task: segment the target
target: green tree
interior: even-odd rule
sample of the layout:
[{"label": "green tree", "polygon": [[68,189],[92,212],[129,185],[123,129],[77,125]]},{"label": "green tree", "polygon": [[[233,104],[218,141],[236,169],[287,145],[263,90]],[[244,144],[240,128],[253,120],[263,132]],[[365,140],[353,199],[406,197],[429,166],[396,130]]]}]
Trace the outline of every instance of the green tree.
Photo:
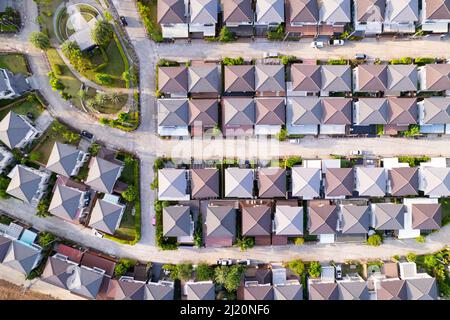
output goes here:
[{"label": "green tree", "polygon": [[112,15],[107,11],[105,11],[104,14],[105,19],[107,22],[111,22],[113,19]]},{"label": "green tree", "polygon": [[224,42],[231,42],[236,40],[235,36],[225,25],[221,30],[219,36],[219,41]]},{"label": "green tree", "polygon": [[138,192],[136,187],[132,185],[129,185],[126,190],[122,192],[122,197],[128,202],[132,202],[136,200],[138,195]]},{"label": "green tree", "polygon": [[49,80],[50,85],[54,91],[61,91],[65,89],[65,87],[63,83],[57,78],[55,76],[53,72],[48,72]]},{"label": "green tree", "polygon": [[209,266],[209,265],[205,263],[201,263],[197,265],[196,272],[196,280],[199,281],[205,281],[212,280],[214,277],[214,269]]},{"label": "green tree", "polygon": [[87,96],[87,92],[84,90],[80,89],[78,92],[78,95],[80,99],[84,101],[85,99],[86,101]]},{"label": "green tree", "polygon": [[29,40],[31,43],[32,44],[37,48],[45,51],[50,48],[50,42],[49,38],[45,33],[41,32],[32,32],[30,35]]},{"label": "green tree", "polygon": [[255,241],[253,237],[243,237],[245,236],[238,238],[235,245],[239,247],[241,251],[245,251],[248,249],[253,247],[255,243]]},{"label": "green tree", "polygon": [[287,267],[293,271],[296,275],[301,276],[304,274],[305,270],[305,266],[302,260],[300,259],[290,261],[287,265]]},{"label": "green tree", "polygon": [[97,143],[92,143],[90,147],[89,148],[89,152],[92,156],[96,156],[99,152],[101,148],[101,146]]},{"label": "green tree", "polygon": [[47,248],[56,238],[54,235],[48,232],[43,232],[39,234],[38,242],[41,247],[43,248]]},{"label": "green tree", "polygon": [[287,136],[287,130],[284,128],[282,128],[278,134],[276,136],[279,141],[285,141]]},{"label": "green tree", "polygon": [[183,263],[178,265],[177,264],[178,276],[181,280],[182,280],[186,281],[191,279],[192,278],[193,268],[192,264],[188,263]]},{"label": "green tree", "polygon": [[76,42],[72,41],[66,41],[62,44],[61,49],[63,53],[69,60],[72,65],[76,70],[80,72],[84,72],[89,69],[92,69],[92,63],[86,55],[86,54],[82,52],[79,46]]},{"label": "green tree", "polygon": [[285,161],[285,167],[287,168],[291,168],[295,165],[298,165],[302,163],[302,158],[299,156],[291,156],[293,157],[286,158]]},{"label": "green tree", "polygon": [[43,198],[38,204],[37,209],[36,216],[44,218],[45,217],[49,216],[48,208],[50,204],[50,200],[47,198]]},{"label": "green tree", "polygon": [[131,70],[124,71],[122,74],[122,80],[126,81],[127,82],[133,81],[134,83],[136,80],[136,78],[134,74],[133,70],[129,69]]},{"label": "green tree", "polygon": [[63,132],[62,136],[65,141],[66,142],[71,144],[74,143],[78,142],[79,138],[79,135],[71,131],[65,130],[67,131]]},{"label": "green tree", "polygon": [[95,75],[95,80],[101,84],[103,85],[107,85],[111,84],[113,80],[111,76],[107,74],[102,73],[98,73],[96,74]]},{"label": "green tree", "polygon": [[215,282],[221,285],[223,285],[225,284],[227,275],[229,271],[229,267],[225,266],[219,266],[215,268],[214,272],[214,276]]},{"label": "green tree", "polygon": [[118,120],[122,122],[127,122],[129,120],[130,116],[128,113],[124,112],[120,112],[118,115]]},{"label": "green tree", "polygon": [[107,118],[105,118],[103,117],[99,119],[99,123],[103,125],[108,125],[110,122],[111,121]]},{"label": "green tree", "polygon": [[113,104],[118,105],[121,101],[121,97],[119,93],[115,92],[114,92],[109,95],[109,99]]},{"label": "green tree", "polygon": [[125,275],[128,271],[136,265],[136,261],[135,260],[127,259],[120,259],[118,263],[116,264],[114,272],[116,278],[120,278],[120,277]]},{"label": "green tree", "polygon": [[241,281],[241,277],[243,272],[243,268],[242,267],[237,265],[232,265],[234,266],[231,266],[228,273],[226,277],[226,280],[224,284],[225,289],[229,292],[233,292],[237,290],[239,286]]},{"label": "green tree", "polygon": [[408,253],[406,256],[406,260],[409,262],[415,262],[417,258],[416,254],[412,253]]},{"label": "green tree", "polygon": [[380,246],[383,240],[381,236],[377,234],[375,234],[370,236],[369,236],[366,242],[368,245],[375,246]]},{"label": "green tree", "polygon": [[316,278],[320,277],[321,273],[321,266],[319,262],[318,261],[314,261],[312,262],[311,262],[308,268],[308,273],[311,278]]},{"label": "green tree", "polygon": [[0,198],[4,199],[9,197],[9,196],[6,192],[7,189],[10,182],[10,179],[4,176],[0,176]]},{"label": "green tree", "polygon": [[41,152],[37,151],[34,151],[30,152],[30,153],[29,157],[31,161],[38,161],[41,157],[42,156]]},{"label": "green tree", "polygon": [[95,25],[93,29],[92,28],[91,35],[92,39],[97,45],[105,47],[110,43],[113,37],[114,32],[111,24],[108,22],[104,20],[100,20],[95,23]]},{"label": "green tree", "polygon": [[438,262],[435,256],[431,254],[430,255],[426,255],[424,258],[424,265],[425,265],[427,269],[431,270],[437,266]]}]

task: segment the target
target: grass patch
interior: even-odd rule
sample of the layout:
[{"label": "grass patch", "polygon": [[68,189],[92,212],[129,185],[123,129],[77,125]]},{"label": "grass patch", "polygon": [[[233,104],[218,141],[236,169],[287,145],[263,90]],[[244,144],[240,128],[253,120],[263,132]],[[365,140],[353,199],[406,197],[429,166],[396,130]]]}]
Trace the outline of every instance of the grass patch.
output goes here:
[{"label": "grass patch", "polygon": [[44,111],[44,108],[39,101],[35,98],[34,94],[30,94],[28,97],[12,103],[4,107],[0,111],[0,119],[3,119],[11,110],[18,114],[22,115],[26,115],[28,113],[32,113],[34,120],[38,118],[40,114]]},{"label": "grass patch", "polygon": [[161,28],[157,21],[157,0],[145,0],[137,2],[138,11],[142,19],[144,25],[150,38],[156,42],[162,42],[163,40]]},{"label": "grass patch", "polygon": [[440,200],[440,202],[442,206],[442,226],[444,226],[450,223],[450,198],[444,198]]},{"label": "grass patch", "polygon": [[53,14],[56,10],[59,5],[64,1],[62,0],[53,0],[51,1],[40,1],[38,5],[40,9],[40,15],[38,20],[43,32],[48,34],[51,41],[58,41],[53,27]]},{"label": "grass patch", "polygon": [[29,75],[30,74],[28,68],[27,62],[25,57],[21,54],[0,54],[0,68],[5,68],[12,72],[13,73],[21,73],[25,75]]}]

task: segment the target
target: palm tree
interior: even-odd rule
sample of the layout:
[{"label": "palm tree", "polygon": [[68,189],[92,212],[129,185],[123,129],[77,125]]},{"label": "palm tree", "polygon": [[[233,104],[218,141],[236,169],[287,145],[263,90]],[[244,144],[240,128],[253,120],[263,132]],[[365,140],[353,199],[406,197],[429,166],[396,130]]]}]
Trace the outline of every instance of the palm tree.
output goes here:
[{"label": "palm tree", "polygon": [[112,103],[116,105],[120,103],[121,99],[121,97],[119,93],[115,92],[114,92],[110,95],[110,99]]}]

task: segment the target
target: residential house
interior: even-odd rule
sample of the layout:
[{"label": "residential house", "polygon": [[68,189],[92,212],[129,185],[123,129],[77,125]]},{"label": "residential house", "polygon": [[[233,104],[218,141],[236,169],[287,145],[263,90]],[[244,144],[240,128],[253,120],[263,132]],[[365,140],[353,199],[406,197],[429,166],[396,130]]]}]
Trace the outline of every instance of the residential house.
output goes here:
[{"label": "residential house", "polygon": [[317,65],[312,65],[295,63],[291,65],[290,80],[287,85],[288,96],[300,96],[317,95],[320,93],[322,86],[322,79],[321,66]]},{"label": "residential house", "polygon": [[273,98],[257,98],[253,101],[255,101],[255,135],[275,135],[280,132],[282,127],[285,123],[286,113],[286,104],[284,98],[271,97]]},{"label": "residential house", "polygon": [[258,184],[259,198],[285,198],[287,190],[286,181],[286,170],[284,169],[272,167],[266,168],[260,168],[257,172],[258,176],[257,177]]},{"label": "residential house", "polygon": [[351,168],[330,168],[328,167],[325,173],[324,182],[324,186],[325,198],[330,199],[342,199],[348,196],[352,196],[355,185],[354,170]]},{"label": "residential house", "polygon": [[347,129],[352,123],[352,100],[348,98],[321,98],[322,110],[322,118],[320,126],[320,134],[330,134],[328,135],[337,134],[344,135],[347,133]]},{"label": "residential house", "polygon": [[403,262],[398,264],[399,268],[400,278],[406,282],[407,300],[438,300],[438,291],[436,282],[437,282],[435,278],[426,273],[418,273],[416,263],[412,262]]},{"label": "residential house", "polygon": [[201,136],[204,131],[212,129],[218,127],[219,117],[219,105],[218,100],[214,99],[190,99],[188,103],[188,115],[190,130],[192,136]]},{"label": "residential house", "polygon": [[303,216],[303,208],[293,204],[291,205],[277,204],[274,216],[273,231],[274,235],[279,236],[285,237],[287,244],[287,237],[296,237],[304,235]]},{"label": "residential house", "polygon": [[259,301],[268,300],[274,300],[274,291],[272,286],[270,283],[266,284],[261,284],[253,283],[253,281],[247,281],[245,285],[244,292],[244,300],[255,300]]},{"label": "residential house", "polygon": [[145,284],[145,288],[144,297],[145,300],[174,300],[174,283],[170,281],[159,281],[157,282],[149,282]]},{"label": "residential house", "polygon": [[285,70],[284,65],[280,64],[269,65],[263,64],[257,64],[255,67],[255,88],[256,96],[270,97],[275,96],[284,96],[286,91],[285,74]]},{"label": "residential house", "polygon": [[111,280],[108,289],[108,296],[115,300],[173,300],[174,296],[174,291],[173,284],[167,282],[161,283],[162,282],[155,283],[151,282],[147,283],[134,279],[131,277],[122,276],[119,280]]},{"label": "residential house", "polygon": [[206,168],[202,169],[190,169],[191,183],[191,195],[192,199],[201,199],[218,198],[220,190],[219,170],[215,168]]},{"label": "residential house", "polygon": [[[253,65],[225,65],[224,68],[224,78],[225,80],[224,85],[224,89],[225,93],[230,93],[242,95],[242,93],[251,94],[252,96],[255,89],[255,71]],[[234,0],[228,0],[232,2]]]},{"label": "residential house", "polygon": [[303,300],[303,287],[298,278],[292,271],[283,267],[279,265],[272,264],[272,276],[273,290],[274,300]]},{"label": "residential house", "polygon": [[449,29],[450,17],[450,1],[446,0],[421,0],[421,8],[420,17],[422,30],[435,33],[448,33]]},{"label": "residential house", "polygon": [[420,131],[424,133],[450,133],[450,98],[444,97],[429,97],[417,103],[419,116]]},{"label": "residential house", "polygon": [[205,236],[205,247],[231,247],[236,239],[236,209],[231,205],[217,205],[213,203],[209,203],[206,209],[206,218],[205,227],[206,231]]},{"label": "residential house", "polygon": [[187,281],[184,288],[185,292],[186,297],[187,295],[187,300],[215,300],[215,286],[213,282],[211,281],[199,281],[197,282]]},{"label": "residential house", "polygon": [[371,210],[372,214],[371,225],[374,229],[396,234],[397,234],[399,230],[404,228],[405,209],[404,205],[400,204],[390,203],[375,203],[371,205]]},{"label": "residential house", "polygon": [[72,286],[73,273],[79,269],[79,263],[70,260],[69,257],[59,253],[57,253],[48,258],[46,265],[41,276],[41,280],[63,289],[70,290]]},{"label": "residential house", "polygon": [[347,24],[351,22],[351,5],[350,0],[330,0],[322,1],[318,0],[319,14],[319,25],[318,34],[321,35],[331,36],[337,34],[343,33]]},{"label": "residential house", "polygon": [[286,0],[285,9],[286,32],[291,36],[296,36],[300,37],[305,36],[309,36],[316,37],[318,33],[319,11],[318,0]]},{"label": "residential house", "polygon": [[12,111],[10,111],[0,122],[0,139],[9,149],[17,148],[21,149],[22,148],[29,144],[35,139],[40,136],[42,132],[34,126],[30,120],[25,116],[19,115]]},{"label": "residential house", "polygon": [[361,205],[345,204],[347,205],[340,205],[338,213],[339,217],[338,231],[341,231],[343,235],[360,234],[364,235],[368,233],[371,220],[371,216],[370,207]]},{"label": "residential house", "polygon": [[78,149],[74,146],[57,142],[55,142],[46,165],[47,170],[49,170],[57,174],[67,177],[76,176],[83,165],[89,159],[89,154],[86,153]]},{"label": "residential house", "polygon": [[416,24],[419,20],[419,7],[418,0],[386,0],[385,19],[384,18],[383,31],[385,33],[416,33]]},{"label": "residential house", "polygon": [[120,177],[124,167],[123,163],[117,160],[113,162],[103,159],[98,156],[91,158],[89,165],[89,172],[87,177],[85,183],[94,189],[100,192],[107,193],[112,193],[117,180]]},{"label": "residential house", "polygon": [[212,98],[216,99],[220,96],[221,92],[221,78],[220,65],[213,63],[201,63],[203,64],[194,65],[190,66],[188,70],[188,90],[191,96],[197,98]]},{"label": "residential house", "polygon": [[6,191],[10,195],[36,207],[46,192],[50,176],[49,172],[42,171],[19,164],[15,166],[8,176],[11,180]]},{"label": "residential house", "polygon": [[419,87],[420,91],[429,91],[433,92],[450,91],[450,64],[445,63],[443,64],[428,64],[422,67],[419,67],[418,71],[419,83]]},{"label": "residential house", "polygon": [[310,168],[294,166],[291,170],[292,192],[292,197],[300,197],[304,200],[308,200],[320,197],[321,183],[321,169],[317,168]]},{"label": "residential house", "polygon": [[76,188],[57,182],[54,187],[52,199],[49,206],[48,210],[52,215],[57,216],[69,222],[78,223],[82,213],[85,206],[85,192]]},{"label": "residential house", "polygon": [[385,279],[375,282],[376,290],[375,289],[376,295],[376,300],[407,300],[406,282],[403,280],[393,278],[391,279]]},{"label": "residential house", "polygon": [[191,216],[190,210],[190,206],[178,205],[163,207],[163,214],[162,218],[163,222],[163,237],[176,237],[179,242],[189,242],[182,239],[191,239],[193,235],[194,227],[194,222]]},{"label": "residential house", "polygon": [[263,35],[267,30],[274,29],[280,24],[285,22],[285,15],[284,17],[285,9],[285,5],[284,0],[257,0],[255,10],[255,26],[257,34]]},{"label": "residential house", "polygon": [[363,31],[365,35],[375,35],[383,33],[383,25],[385,13],[386,5],[386,0],[354,0],[354,25],[356,31]]},{"label": "residential house", "polygon": [[412,64],[407,65],[389,65],[387,68],[387,82],[386,95],[396,96],[400,96],[401,92],[413,92],[417,91],[418,87],[418,73],[416,65]]},{"label": "residential house", "polygon": [[399,197],[410,196],[414,196],[418,195],[419,181],[419,171],[418,167],[405,167],[401,168],[393,168],[388,171],[387,193],[393,196]]},{"label": "residential house", "polygon": [[389,106],[387,98],[359,98],[353,105],[353,123],[356,125],[384,125],[388,123],[389,110]]},{"label": "residential house", "polygon": [[178,201],[189,200],[190,196],[188,188],[189,174],[188,170],[184,169],[179,169],[167,168],[165,169],[160,169],[158,172],[158,199],[162,201],[164,200],[173,201]]},{"label": "residential house", "polygon": [[253,135],[254,130],[253,129],[255,122],[255,104],[253,98],[241,97],[224,97],[222,100],[222,120],[223,132],[225,136],[242,136],[244,135],[249,136]]},{"label": "residential house", "polygon": [[357,274],[346,275],[343,279],[337,281],[338,292],[339,300],[370,300],[370,294],[368,288],[367,282],[365,281]]},{"label": "residential house", "polygon": [[388,97],[388,124],[394,128],[404,130],[408,130],[409,125],[416,124],[418,123],[418,107],[416,98],[408,98],[392,97]]},{"label": "residential house", "polygon": [[241,285],[238,289],[238,299],[243,300],[274,300],[274,293],[272,285],[272,271],[269,266],[265,265],[259,265],[255,268],[249,268],[245,271]]},{"label": "residential house", "polygon": [[21,96],[27,92],[31,91],[32,89],[29,83],[27,78],[22,74],[14,74],[7,69],[0,68],[0,99],[13,99]]},{"label": "residential house", "polygon": [[158,113],[158,134],[161,136],[189,136],[189,106],[188,99],[157,99]]},{"label": "residential house", "polygon": [[332,205],[322,202],[317,202],[313,200],[309,202],[308,211],[308,229],[310,235],[317,235],[321,243],[334,243],[335,239],[335,235],[338,225],[338,209],[336,205]]},{"label": "residential house", "polygon": [[191,37],[214,37],[216,34],[216,25],[218,22],[218,6],[219,8],[218,0],[189,0],[189,33]]},{"label": "residential house", "polygon": [[188,69],[184,66],[174,66],[164,67],[158,66],[158,92],[166,97],[177,98],[182,98],[187,97],[188,89]]},{"label": "residential house", "polygon": [[322,65],[320,69],[321,73],[321,85],[320,96],[328,96],[332,93],[352,92],[352,87],[351,83],[352,79],[352,70],[350,65]]},{"label": "residential house", "polygon": [[0,174],[1,174],[6,171],[5,170],[14,160],[13,154],[6,148],[0,145]]},{"label": "residential house", "polygon": [[384,168],[368,167],[355,167],[355,191],[358,191],[359,196],[378,197],[384,197],[386,193],[387,185],[387,173]]},{"label": "residential house", "polygon": [[91,14],[89,16],[89,21],[85,14],[81,10],[79,5],[69,2],[65,4],[66,6],[66,11],[68,18],[67,25],[72,26],[73,32],[68,36],[68,41],[76,43],[79,47],[81,51],[85,51],[89,50],[93,48],[97,45],[91,36],[92,30],[94,30],[95,26],[98,21],[97,17]]},{"label": "residential house", "polygon": [[109,194],[105,194],[103,199],[98,198],[92,210],[89,221],[89,226],[94,229],[111,235],[115,234],[116,230],[119,228],[126,206],[119,202],[120,197],[113,195]]},{"label": "residential house", "polygon": [[253,36],[253,32],[254,12],[252,8],[252,0],[222,0],[223,25],[227,27],[230,31],[234,33],[238,36]]},{"label": "residential house", "polygon": [[424,195],[431,197],[431,198],[448,197],[450,196],[450,167],[421,167],[419,170],[419,190],[424,192]]},{"label": "residential house", "polygon": [[254,204],[242,204],[242,230],[242,235],[248,237],[255,237],[255,245],[270,245],[271,241],[272,222],[271,213],[271,206],[265,202],[261,201]]},{"label": "residential house", "polygon": [[318,127],[322,120],[322,109],[321,100],[317,97],[288,97],[286,109],[286,127],[288,134],[293,135],[299,134],[318,135]]},{"label": "residential house", "polygon": [[378,65],[362,64],[357,66],[354,70],[353,75],[353,90],[356,92],[366,92],[371,93],[380,92],[385,92],[388,87],[388,65]]},{"label": "residential house", "polygon": [[335,270],[334,266],[322,266],[321,271],[321,277],[313,279],[314,278],[308,278],[307,282],[308,286],[308,290],[309,300],[339,300],[339,296],[338,285],[335,281]]},{"label": "residential house", "polygon": [[[25,275],[27,275],[38,266],[42,258],[41,247],[32,241],[30,242],[24,240],[23,233],[20,239],[15,239],[6,235],[0,235],[0,261],[3,265],[13,269]],[[34,234],[26,229],[24,232],[28,231],[29,233]],[[37,237],[35,233],[33,237]]]},{"label": "residential house", "polygon": [[188,11],[188,0],[157,0],[157,23],[161,25],[162,34],[163,38],[169,39],[180,38],[189,38]]},{"label": "residential house", "polygon": [[403,203],[406,209],[405,213],[404,228],[399,230],[398,237],[400,239],[410,239],[419,237],[422,233],[426,234],[434,230],[440,229],[442,221],[442,209],[441,205],[436,198],[404,198]]}]

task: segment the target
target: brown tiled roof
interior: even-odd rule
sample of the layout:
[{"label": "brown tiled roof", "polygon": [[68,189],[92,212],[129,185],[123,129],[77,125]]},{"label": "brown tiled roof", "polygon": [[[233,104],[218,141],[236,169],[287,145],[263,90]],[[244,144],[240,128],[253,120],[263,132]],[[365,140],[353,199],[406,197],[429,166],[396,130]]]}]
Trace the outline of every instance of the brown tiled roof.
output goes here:
[{"label": "brown tiled roof", "polygon": [[416,229],[431,230],[438,229],[441,227],[442,217],[442,208],[441,204],[437,203],[425,203],[423,204],[412,204],[412,228]]},{"label": "brown tiled roof", "polygon": [[194,126],[195,122],[200,122],[204,126],[213,126],[217,125],[218,121],[218,101],[215,99],[190,99],[189,102],[189,124]]},{"label": "brown tiled roof", "polygon": [[377,21],[384,22],[384,17],[386,4],[386,0],[356,0],[355,5],[357,8],[356,17],[358,22],[366,22]]},{"label": "brown tiled roof", "polygon": [[253,13],[251,0],[222,0],[223,10],[223,19],[224,23],[253,22]]},{"label": "brown tiled roof", "polygon": [[416,195],[418,194],[419,180],[418,168],[404,167],[406,168],[394,168],[389,171],[389,178],[391,185],[391,194],[394,196],[399,196]]},{"label": "brown tiled roof", "polygon": [[183,0],[158,0],[157,5],[157,21],[159,24],[172,23],[186,23],[187,21],[185,15],[185,5]]},{"label": "brown tiled roof", "polygon": [[285,92],[285,72],[284,65],[268,65],[260,64],[255,66],[255,91],[262,92]]},{"label": "brown tiled roof", "polygon": [[327,197],[344,196],[351,196],[354,188],[354,172],[352,168],[328,168],[325,174],[325,194]]},{"label": "brown tiled roof", "polygon": [[59,244],[56,251],[61,254],[68,257],[69,260],[78,264],[81,262],[81,257],[82,259],[83,254],[80,250],[73,248],[70,247],[63,244]]},{"label": "brown tiled roof", "polygon": [[219,197],[219,173],[218,169],[212,168],[207,169],[191,169],[191,190],[192,198],[197,199],[208,198],[212,198]]},{"label": "brown tiled roof", "polygon": [[319,12],[318,5],[316,0],[286,0],[286,17],[287,17],[286,21],[291,23],[296,22],[317,23],[319,19]]},{"label": "brown tiled roof", "polygon": [[450,0],[425,0],[425,19],[434,20],[449,20],[450,18]]},{"label": "brown tiled roof", "polygon": [[292,64],[291,68],[291,72],[292,90],[295,91],[300,91],[317,92],[321,90],[321,75],[320,66],[316,65]]},{"label": "brown tiled roof", "polygon": [[376,290],[378,300],[407,300],[407,295],[406,284],[404,280],[389,280],[387,281],[380,281],[380,288]]},{"label": "brown tiled roof", "polygon": [[388,115],[388,120],[389,124],[405,124],[407,125],[412,124],[416,124],[418,119],[418,113],[417,100],[414,98],[407,98],[391,97],[387,99],[389,104]]},{"label": "brown tiled roof", "polygon": [[188,77],[187,68],[182,66],[173,66],[171,67],[159,67],[158,74],[158,88],[160,92],[165,93],[188,93]]},{"label": "brown tiled roof", "polygon": [[333,234],[336,232],[338,216],[338,211],[336,205],[327,205],[323,204],[317,205],[310,202],[309,211],[309,233],[312,235],[329,234]]},{"label": "brown tiled roof", "polygon": [[244,300],[273,300],[274,295],[272,286],[249,286],[244,288]]},{"label": "brown tiled roof", "polygon": [[255,100],[256,124],[259,125],[281,125],[285,124],[285,117],[286,111],[285,100],[282,98],[259,98]]},{"label": "brown tiled roof", "polygon": [[337,300],[339,299],[338,288],[337,283],[327,282],[323,283],[319,282],[320,283],[311,283],[309,287],[309,300]]},{"label": "brown tiled roof", "polygon": [[322,98],[323,113],[322,114],[323,118],[322,120],[324,124],[342,125],[351,124],[352,122],[351,115],[352,103],[352,99],[340,98]]},{"label": "brown tiled roof", "polygon": [[96,267],[101,269],[104,270],[107,275],[112,276],[113,276],[116,263],[113,261],[102,257],[96,254],[91,253],[87,252],[89,253],[84,253],[84,254],[81,261],[81,265],[82,265],[92,268]]},{"label": "brown tiled roof", "polygon": [[258,172],[258,178],[259,197],[261,198],[286,197],[286,170],[279,168],[261,168]]},{"label": "brown tiled roof", "polygon": [[437,91],[450,90],[450,64],[429,64],[425,66],[426,73],[426,90],[431,91]]},{"label": "brown tiled roof", "polygon": [[244,207],[242,210],[242,234],[246,236],[263,236],[270,235],[272,222],[271,217],[271,210],[270,206],[262,205],[254,205],[256,206]]},{"label": "brown tiled roof", "polygon": [[359,91],[369,91],[367,92],[385,91],[387,88],[387,65],[360,65],[357,67],[358,73],[358,83]]},{"label": "brown tiled roof", "polygon": [[225,66],[225,91],[230,92],[250,92],[255,90],[255,84],[254,67],[251,65],[235,65],[233,66]]}]

